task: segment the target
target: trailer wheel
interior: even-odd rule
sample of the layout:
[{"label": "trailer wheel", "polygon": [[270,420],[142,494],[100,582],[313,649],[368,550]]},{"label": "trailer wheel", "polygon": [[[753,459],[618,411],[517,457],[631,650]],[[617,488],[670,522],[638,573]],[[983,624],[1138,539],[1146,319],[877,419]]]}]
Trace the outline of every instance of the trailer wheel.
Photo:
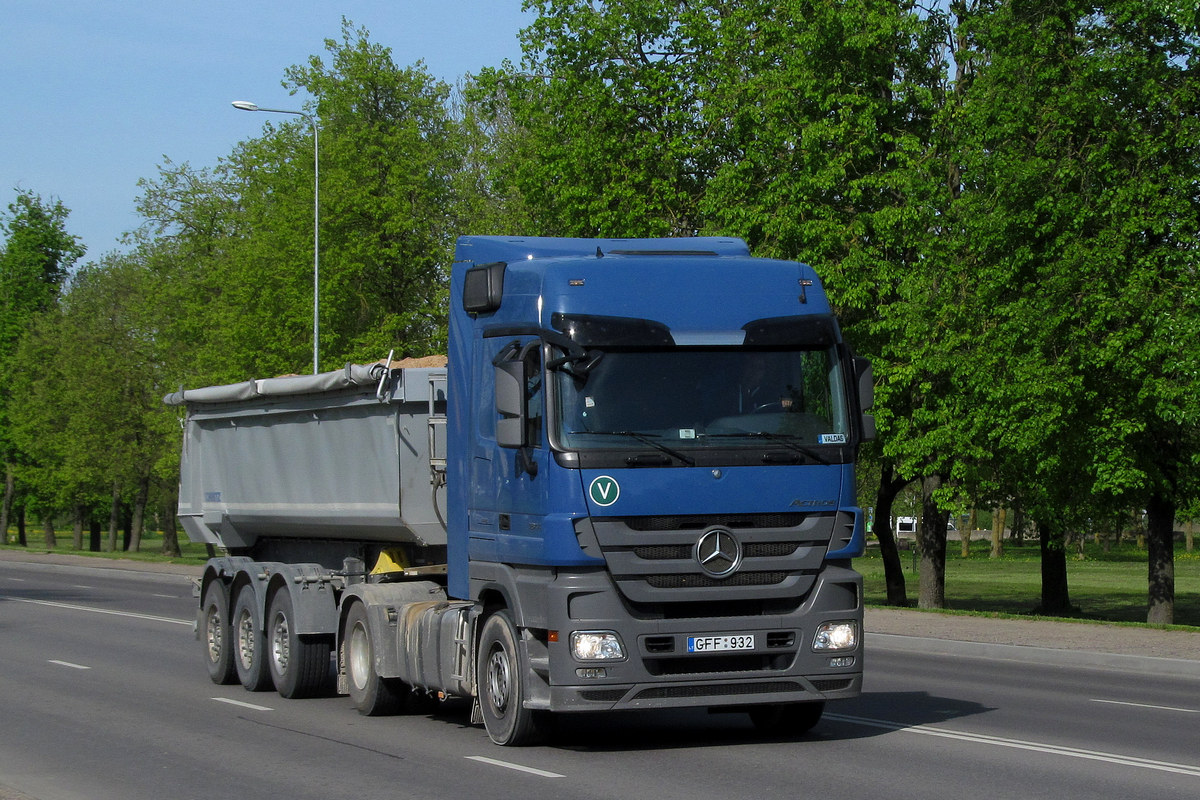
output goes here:
[{"label": "trailer wheel", "polygon": [[331,646],[327,640],[300,636],[296,631],[294,607],[288,590],[284,588],[274,592],[267,617],[266,638],[270,675],[279,694],[288,699],[315,696],[323,691],[329,678]]},{"label": "trailer wheel", "polygon": [[236,677],[232,653],[232,639],[228,611],[228,600],[224,586],[220,580],[213,580],[205,590],[201,608],[199,637],[202,645],[206,667],[212,681],[220,686],[235,683]]},{"label": "trailer wheel", "polygon": [[756,729],[761,733],[772,736],[799,736],[813,728],[821,719],[825,706],[825,701],[757,706],[749,710],[749,716]]},{"label": "trailer wheel", "polygon": [[257,607],[255,591],[252,585],[246,584],[239,590],[234,607],[232,624],[233,658],[238,679],[246,690],[256,692],[272,689],[272,679],[267,662],[265,637],[257,621]]},{"label": "trailer wheel", "polygon": [[492,741],[501,746],[519,746],[529,743],[538,735],[545,714],[523,707],[526,692],[525,679],[517,643],[517,633],[508,610],[499,610],[486,619],[482,629],[477,664],[478,697],[486,730]]},{"label": "trailer wheel", "polygon": [[345,652],[345,665],[350,698],[359,713],[368,716],[378,716],[396,714],[401,710],[410,692],[408,685],[396,678],[383,678],[375,671],[372,634],[365,606],[359,601],[352,605],[346,619],[344,644]]}]

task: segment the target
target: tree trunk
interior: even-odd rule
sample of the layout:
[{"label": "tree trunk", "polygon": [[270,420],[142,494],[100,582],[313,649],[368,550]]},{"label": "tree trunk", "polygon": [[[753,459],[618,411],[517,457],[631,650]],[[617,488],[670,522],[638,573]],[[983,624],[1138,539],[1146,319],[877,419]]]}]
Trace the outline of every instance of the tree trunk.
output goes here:
[{"label": "tree trunk", "polygon": [[163,534],[162,554],[171,557],[181,557],[181,552],[178,539],[177,518],[177,499],[173,497],[166,505]]},{"label": "tree trunk", "polygon": [[120,490],[118,485],[114,484],[112,493],[108,531],[107,552],[117,552],[117,536],[120,520]]},{"label": "tree trunk", "polygon": [[1195,520],[1187,520],[1185,531],[1185,546],[1186,552],[1190,553],[1193,552],[1194,546],[1194,534]]},{"label": "tree trunk", "polygon": [[13,498],[15,490],[15,483],[12,465],[11,463],[5,463],[5,486],[2,505],[0,505],[0,531],[4,538],[4,543],[8,544],[7,535],[11,515]]},{"label": "tree trunk", "polygon": [[1000,558],[1003,554],[1003,535],[1007,514],[1007,508],[1001,507],[995,510],[993,514],[993,525],[992,530],[990,558]]},{"label": "tree trunk", "polygon": [[918,607],[923,608],[933,608],[940,609],[945,607],[945,573],[948,513],[938,509],[934,494],[942,485],[941,475],[925,477],[922,483],[922,514],[917,533],[917,541],[920,557]]},{"label": "tree trunk", "polygon": [[131,547],[132,539],[132,520],[133,516],[129,505],[123,502],[120,509],[121,517],[122,543],[122,552],[129,552]]},{"label": "tree trunk", "polygon": [[42,521],[43,531],[45,542],[45,547],[49,550],[55,550],[57,547],[57,539],[52,516],[48,513],[43,516]]},{"label": "tree trunk", "polygon": [[1037,524],[1039,536],[1041,555],[1042,598],[1037,613],[1053,616],[1071,616],[1073,611],[1070,601],[1066,564],[1065,530],[1062,523],[1038,520]]},{"label": "tree trunk", "polygon": [[73,548],[78,551],[83,549],[83,534],[85,509],[82,504],[76,503],[73,512]]},{"label": "tree trunk", "polygon": [[130,541],[129,552],[140,552],[140,545],[144,530],[146,504],[148,499],[150,481],[148,476],[143,476],[140,480],[134,502],[130,527]]},{"label": "tree trunk", "polygon": [[1174,501],[1156,492],[1147,503],[1147,520],[1148,574],[1149,582],[1147,623],[1168,625],[1173,623],[1175,587],[1174,570],[1174,537],[1173,530],[1176,507]]},{"label": "tree trunk", "polygon": [[22,506],[17,509],[17,526],[18,534],[17,543],[23,547],[28,547],[26,527],[26,509]]},{"label": "tree trunk", "polygon": [[886,460],[882,464],[880,483],[876,496],[875,513],[872,531],[880,544],[880,553],[884,563],[887,603],[891,606],[908,607],[908,602],[903,570],[891,521],[893,504],[896,497],[910,481],[896,478],[892,463]]},{"label": "tree trunk", "polygon": [[89,524],[89,552],[100,552],[102,549],[102,528],[100,520],[93,514],[90,515]]}]

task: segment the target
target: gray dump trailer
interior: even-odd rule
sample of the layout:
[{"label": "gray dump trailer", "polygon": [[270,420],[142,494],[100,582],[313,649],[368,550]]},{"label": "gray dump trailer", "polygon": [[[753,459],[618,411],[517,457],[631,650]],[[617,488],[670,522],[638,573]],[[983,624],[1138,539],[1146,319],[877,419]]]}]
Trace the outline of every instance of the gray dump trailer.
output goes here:
[{"label": "gray dump trailer", "polygon": [[[338,680],[342,693],[372,695],[355,699],[367,711],[383,713],[403,701],[399,688],[470,697],[468,670],[461,661],[448,664],[471,604],[447,602],[441,578],[445,571],[445,369],[372,364],[316,375],[274,378],[174,393],[165,402],[187,407],[181,471],[179,517],[190,539],[220,547],[228,554],[209,560],[201,584],[197,631],[205,647],[210,676],[219,683],[242,682],[249,690],[275,688],[294,698],[321,692],[328,683],[330,650],[352,630],[361,631],[356,653],[339,652]],[[385,617],[389,610],[403,609],[402,619],[379,620],[376,641],[364,641],[367,621],[346,618],[352,609]],[[404,576],[405,583],[389,582],[387,572]],[[395,645],[404,640],[420,644],[406,650]]]},{"label": "gray dump trailer", "polygon": [[376,365],[348,365],[344,370],[316,375],[274,378],[179,392],[166,398],[168,403],[187,406],[178,515],[190,539],[226,549],[230,554],[325,563],[333,553],[339,567],[346,552],[345,542],[375,542],[402,550],[409,564],[444,563],[446,532],[444,522],[445,370],[436,368],[391,369]]}]

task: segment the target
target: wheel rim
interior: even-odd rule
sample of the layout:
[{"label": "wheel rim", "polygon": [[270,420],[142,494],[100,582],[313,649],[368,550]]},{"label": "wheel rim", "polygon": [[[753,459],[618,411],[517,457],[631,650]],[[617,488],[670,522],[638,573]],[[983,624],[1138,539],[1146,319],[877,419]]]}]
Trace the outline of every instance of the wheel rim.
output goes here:
[{"label": "wheel rim", "polygon": [[206,625],[206,641],[209,659],[214,662],[220,660],[223,644],[221,629],[221,617],[215,605],[210,605],[207,610]]},{"label": "wheel rim", "polygon": [[290,654],[289,641],[289,628],[286,616],[282,614],[276,614],[272,626],[271,645],[272,659],[277,673],[281,675],[286,674]]},{"label": "wheel rim", "polygon": [[243,668],[248,670],[252,666],[254,655],[254,633],[253,620],[248,610],[243,610],[236,621],[236,629],[237,651],[240,664]]},{"label": "wheel rim", "polygon": [[350,678],[357,690],[363,690],[367,686],[368,676],[372,667],[369,643],[365,627],[360,623],[354,625],[348,643],[348,668]]},{"label": "wheel rim", "polygon": [[508,707],[511,682],[510,667],[506,652],[500,647],[495,647],[488,658],[487,677],[490,703],[498,714],[503,715]]}]

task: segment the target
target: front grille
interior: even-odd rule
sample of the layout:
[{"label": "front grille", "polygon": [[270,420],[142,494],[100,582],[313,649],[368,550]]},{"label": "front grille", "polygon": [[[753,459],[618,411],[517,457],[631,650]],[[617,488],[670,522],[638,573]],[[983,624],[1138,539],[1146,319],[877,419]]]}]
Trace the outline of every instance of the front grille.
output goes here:
[{"label": "front grille", "polygon": [[705,575],[683,574],[649,575],[643,578],[651,587],[665,589],[692,588],[709,588],[719,586],[741,587],[746,586],[766,586],[779,584],[788,577],[786,572],[764,572],[762,573],[737,573],[728,578],[716,579]]},{"label": "front grille", "polygon": [[[667,608],[672,605],[712,603],[731,604],[755,601],[768,603],[793,602],[808,595],[821,568],[834,529],[835,513],[772,512],[739,514],[661,515],[633,517],[591,518],[590,525],[618,589],[629,606],[656,605],[661,616],[677,616]],[[729,532],[737,542],[741,560],[731,574],[717,578],[704,571],[696,555],[700,540],[716,527]]]},{"label": "front grille", "polygon": [[787,669],[793,660],[792,653],[771,655],[734,655],[699,658],[694,657],[645,659],[644,663],[648,672],[655,676],[667,675],[678,676],[682,675],[745,672],[779,671]]},{"label": "front grille", "polygon": [[633,700],[677,699],[705,697],[721,697],[806,691],[801,684],[789,681],[775,681],[771,682],[744,684],[730,684],[699,686],[669,686],[649,688],[638,693]]},{"label": "front grille", "polygon": [[628,690],[624,688],[616,689],[593,689],[581,690],[579,693],[581,699],[596,702],[615,702],[621,700]]},{"label": "front grille", "polygon": [[783,512],[737,515],[660,515],[625,518],[625,524],[633,530],[644,531],[702,530],[715,526],[733,529],[788,528],[796,527],[803,523],[806,517],[804,513]]},{"label": "front grille", "polygon": [[[676,545],[635,546],[631,551],[641,559],[651,560],[687,559],[693,556],[694,545]],[[779,557],[791,555],[801,546],[801,542],[793,541],[783,542],[749,542],[744,545],[743,552],[744,557],[750,558],[767,557]]]},{"label": "front grille", "polygon": [[854,679],[823,679],[812,681],[814,688],[822,692],[831,692],[844,690],[850,688]]}]

